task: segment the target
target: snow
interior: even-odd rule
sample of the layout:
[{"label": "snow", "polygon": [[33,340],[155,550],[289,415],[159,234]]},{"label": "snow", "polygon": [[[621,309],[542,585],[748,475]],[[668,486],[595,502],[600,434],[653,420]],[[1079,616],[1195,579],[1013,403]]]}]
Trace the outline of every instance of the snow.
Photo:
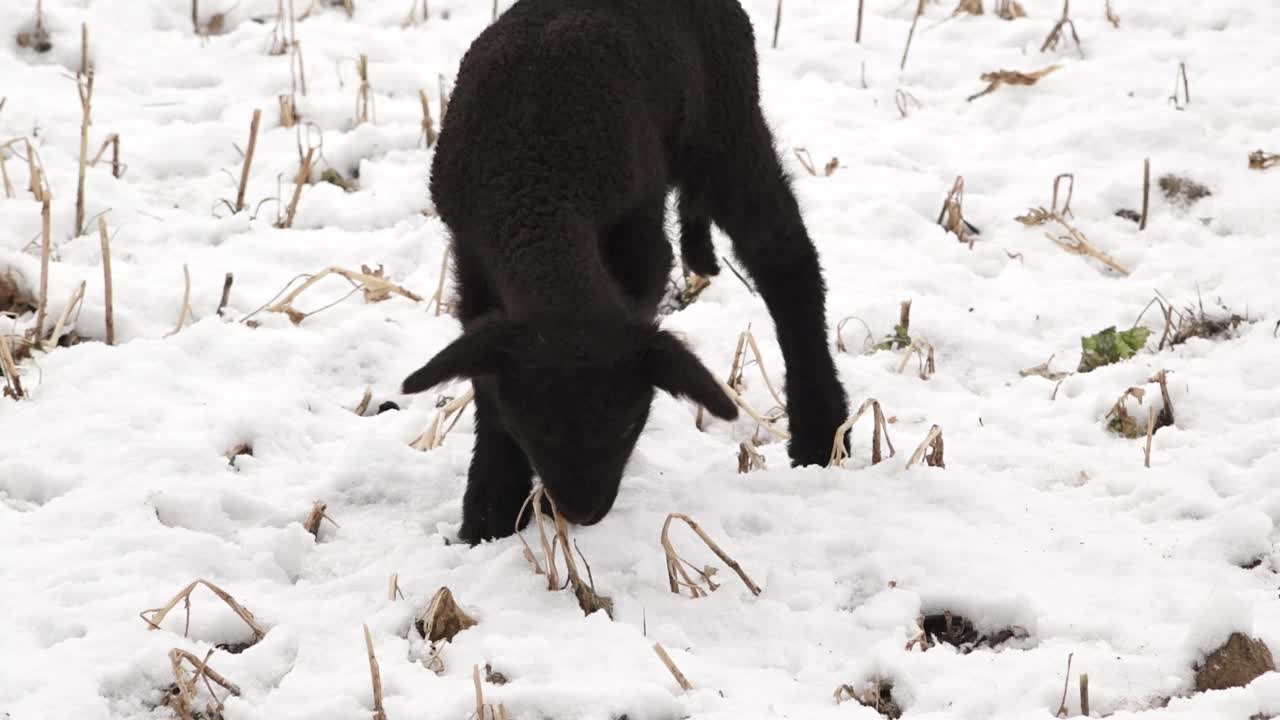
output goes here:
[{"label": "snow", "polygon": [[[30,1],[0,6],[0,139],[34,135],[54,195],[50,312],[55,317],[80,281],[87,283],[78,335],[99,341],[105,334],[100,242],[72,235],[80,108],[72,74],[79,64],[79,24],[87,21],[96,71],[91,150],[119,132],[127,171],[120,180],[102,163],[88,171],[90,218],[104,211],[112,232],[116,347],[94,341],[38,354],[22,366],[30,399],[0,402],[0,718],[164,718],[154,707],[172,680],[167,651],[180,646],[199,656],[248,630],[215,596],[193,594],[189,639],[181,606],[159,631],[137,616],[198,578],[208,578],[250,608],[268,635],[242,654],[214,653],[210,665],[236,682],[226,718],[351,718],[374,708],[361,624],[373,633],[388,717],[460,720],[473,711],[472,665],[492,664],[510,683],[484,686],[515,718],[877,718],[831,692],[887,677],[908,718],[1048,718],[1059,708],[1067,657],[1073,655],[1067,709],[1078,713],[1075,673],[1088,672],[1093,716],[1227,718],[1280,713],[1280,677],[1199,696],[1191,693],[1193,662],[1233,630],[1280,647],[1275,523],[1280,520],[1280,170],[1257,172],[1245,166],[1252,150],[1280,151],[1280,5],[1242,0],[1113,3],[1121,24],[1107,23],[1100,2],[1071,4],[1083,48],[1039,53],[1040,44],[1061,12],[1057,0],[1023,0],[1028,18],[1005,22],[991,13],[941,22],[951,4],[927,4],[904,70],[898,69],[914,3],[868,0],[862,46],[852,42],[856,3],[786,0],[779,47],[770,49],[774,3],[745,0],[756,23],[765,103],[828,276],[831,326],[857,316],[877,338],[891,331],[901,300],[912,299],[912,332],[937,348],[937,375],[898,374],[899,353],[859,354],[865,330],[850,320],[844,335],[851,351],[837,358],[853,403],[875,396],[895,421],[888,427],[898,454],[871,467],[869,415],[854,428],[855,450],[843,469],[790,469],[781,444],[764,445],[769,469],[737,475],[736,446],[756,429],[748,420],[697,432],[693,408],[662,395],[642,436],[615,508],[602,524],[572,530],[600,591],[615,600],[615,618],[584,616],[570,593],[546,591],[514,538],[473,548],[452,544],[471,445],[470,413],[442,446],[420,453],[408,446],[431,423],[438,394],[397,396],[398,382],[458,333],[457,322],[402,298],[366,305],[357,295],[296,325],[262,311],[256,329],[240,322],[301,273],[382,264],[392,280],[428,298],[436,289],[446,239],[425,187],[431,151],[419,146],[420,87],[437,103],[471,38],[490,20],[488,2],[432,0],[430,21],[402,29],[409,2],[357,0],[354,18],[326,6],[299,24],[309,92],[298,100],[326,167],[360,179],[352,194],[322,183],[304,190],[293,229],[274,229],[275,202],[254,218],[229,213],[253,107],[264,117],[249,185],[249,206],[276,196],[279,177],[286,202],[298,167],[297,133],[277,125],[276,96],[290,91],[289,58],[268,54],[271,0],[228,2],[227,34],[197,39],[185,0],[46,0],[53,50],[43,56],[16,47],[15,33],[32,22]],[[1224,304],[1252,319],[1228,341],[1195,340],[1157,353],[1158,313],[1141,320],[1156,332],[1145,351],[1126,362],[1055,383],[1018,373],[1054,355],[1053,370],[1074,370],[1081,337],[1114,325],[1128,328],[1157,290],[1180,306]],[[751,324],[775,380],[783,364],[762,302],[727,272],[665,326],[685,334],[715,373],[727,372],[737,335]],[[659,541],[662,519],[687,512],[733,556],[765,591],[754,598],[725,566],[721,589],[699,601],[669,593]],[[1105,415],[1127,388],[1167,369],[1177,423],[1155,435],[1150,468],[1143,467],[1143,444],[1105,431]],[[1074,173],[1074,224],[1099,248],[1133,272],[1128,278],[1066,251],[1012,218],[1048,202],[1058,173]],[[0,199],[0,266],[38,281],[39,205],[25,192],[26,163],[10,158],[15,199]],[[421,640],[406,638],[415,613],[445,584],[480,622],[445,648],[440,677],[420,665]],[[1028,632],[997,649],[903,648],[915,636],[917,615],[951,610],[968,618],[981,633],[1019,626]],[[1151,158],[1154,175],[1184,173],[1214,194],[1185,210],[1154,194],[1146,232],[1113,212],[1139,208],[1142,161]],[[934,224],[944,196],[957,175],[965,176],[964,216],[983,231],[972,250]],[[970,103],[985,71],[1063,67],[1031,87],[1003,87]],[[353,58],[368,53],[377,122],[356,126]],[[944,428],[947,468],[904,467],[932,424]],[[340,298],[350,288],[325,280],[297,301],[307,312]],[[720,564],[682,526],[672,532],[681,553],[697,564]],[[1178,63],[1185,62],[1192,102],[1179,112],[1167,101]],[[393,398],[404,408],[362,418],[350,411],[370,384],[374,406]],[[660,641],[695,689],[683,693],[651,650]],[[831,177],[809,176],[791,148],[808,147],[820,172],[831,156],[841,163]],[[314,500],[329,504],[318,542],[300,526]],[[178,322],[185,263],[195,322],[170,336]],[[225,272],[235,274],[227,318],[215,314]],[[767,390],[751,368],[747,399],[767,410]],[[909,92],[920,104],[898,113],[894,91]],[[21,334],[34,320],[3,319],[5,333]],[[404,599],[389,602],[386,585],[397,572]],[[241,442],[254,454],[229,463],[223,454]]]}]

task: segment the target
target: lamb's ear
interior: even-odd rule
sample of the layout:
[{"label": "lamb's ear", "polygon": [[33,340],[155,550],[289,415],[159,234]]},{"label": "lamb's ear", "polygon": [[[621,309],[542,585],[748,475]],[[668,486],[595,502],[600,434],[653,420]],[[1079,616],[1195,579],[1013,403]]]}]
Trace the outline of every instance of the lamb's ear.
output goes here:
[{"label": "lamb's ear", "polygon": [[654,386],[675,396],[691,399],[719,418],[733,421],[738,415],[737,407],[710,372],[682,342],[668,332],[660,331],[653,335],[645,350],[645,360]]},{"label": "lamb's ear", "polygon": [[426,364],[405,378],[402,384],[402,392],[408,394],[421,392],[446,381],[458,378],[468,378],[498,372],[503,365],[513,328],[504,321],[487,323],[462,335],[439,352]]}]

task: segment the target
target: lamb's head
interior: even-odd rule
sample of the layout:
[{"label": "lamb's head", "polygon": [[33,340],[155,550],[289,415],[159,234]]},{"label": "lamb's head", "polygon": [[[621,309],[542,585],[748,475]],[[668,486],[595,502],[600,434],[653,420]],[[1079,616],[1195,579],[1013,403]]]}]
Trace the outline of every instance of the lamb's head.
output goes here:
[{"label": "lamb's head", "polygon": [[646,422],[656,389],[697,402],[719,418],[734,419],[738,411],[717,381],[682,342],[672,335],[647,324],[575,323],[569,326],[490,319],[475,324],[404,381],[403,392],[416,393],[453,378],[470,378],[493,405],[503,429],[516,440],[566,519],[579,524],[592,524],[602,519],[612,506],[627,462]]}]

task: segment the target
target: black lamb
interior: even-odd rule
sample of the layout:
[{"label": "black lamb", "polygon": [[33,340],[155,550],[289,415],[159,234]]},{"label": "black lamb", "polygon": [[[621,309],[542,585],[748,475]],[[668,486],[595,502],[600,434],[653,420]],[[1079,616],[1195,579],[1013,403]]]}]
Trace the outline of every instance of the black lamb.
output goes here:
[{"label": "black lamb", "polygon": [[848,413],[827,341],[825,287],[818,259],[759,105],[757,58],[752,25],[737,0],[519,0],[475,40],[463,58],[432,164],[429,190],[452,236],[463,335],[403,381],[404,393],[417,393],[454,378],[471,378],[476,394],[476,439],[464,500],[460,538],[470,543],[511,535],[535,471],[567,520],[580,524],[598,523],[613,506],[626,464],[647,419],[656,388],[692,400],[722,419],[735,419],[738,410],[717,381],[681,341],[656,326],[656,311],[673,266],[673,253],[664,226],[665,199],[672,187],[678,190],[681,251],[686,267],[706,277],[719,273],[710,233],[712,221],[725,232],[768,307],[785,361],[790,456],[794,465],[823,464],[829,459],[835,432]]}]

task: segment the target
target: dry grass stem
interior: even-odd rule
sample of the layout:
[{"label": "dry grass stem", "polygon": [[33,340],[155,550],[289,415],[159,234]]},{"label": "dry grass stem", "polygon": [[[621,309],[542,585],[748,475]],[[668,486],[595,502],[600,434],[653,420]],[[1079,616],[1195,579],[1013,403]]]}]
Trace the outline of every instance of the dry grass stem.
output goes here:
[{"label": "dry grass stem", "polygon": [[911,107],[922,108],[922,103],[911,93],[900,88],[895,90],[895,104],[902,118],[905,119],[909,116]]},{"label": "dry grass stem", "polygon": [[[1082,673],[1079,677],[1080,709],[1080,714],[1086,718],[1090,716],[1089,682],[1087,673]],[[1110,10],[1108,1],[1108,11]]]},{"label": "dry grass stem", "polygon": [[[1249,322],[1248,317],[1243,317],[1228,310],[1223,315],[1211,316],[1204,311],[1202,300],[1198,307],[1189,306],[1180,311],[1161,294],[1157,293],[1156,297],[1148,304],[1147,309],[1153,304],[1158,305],[1164,320],[1164,326],[1158,348],[1160,350],[1182,344],[1193,338],[1216,339],[1227,337],[1243,323]],[[1146,311],[1145,307],[1135,325]]]},{"label": "dry grass stem", "polygon": [[857,21],[855,35],[855,42],[861,44],[864,12],[864,4],[865,0],[858,0]]},{"label": "dry grass stem", "polygon": [[1070,716],[1066,703],[1073,653],[1069,653],[1067,663],[1067,669],[1064,678],[1064,684],[1062,696],[1059,709],[1055,713],[1056,717],[1065,718]]},{"label": "dry grass stem", "polygon": [[694,688],[689,682],[686,677],[675,664],[661,643],[654,643],[653,648],[661,661],[666,667],[683,691],[690,691]]},{"label": "dry grass stem", "polygon": [[443,444],[445,437],[462,416],[462,412],[475,397],[474,388],[470,388],[461,396],[451,400],[440,408],[430,426],[409,445],[415,449],[423,451],[433,450]]},{"label": "dry grass stem", "polygon": [[[485,704],[479,665],[473,665],[473,682],[476,703],[475,720],[485,720],[489,718],[493,720],[509,720],[508,712],[503,704]],[[496,18],[496,0],[494,4]]]},{"label": "dry grass stem", "polygon": [[753,443],[743,442],[739,444],[738,463],[738,473],[745,474],[757,470],[766,469],[766,462],[764,456],[757,451]]},{"label": "dry grass stem", "polygon": [[355,125],[371,121],[376,123],[376,111],[373,105],[371,86],[369,81],[368,68],[368,55],[361,53],[355,64],[360,83],[357,92],[355,104]]},{"label": "dry grass stem", "polygon": [[278,223],[278,227],[284,229],[291,228],[293,224],[303,187],[309,180],[316,149],[313,147],[308,149],[295,180],[295,188],[290,202],[287,208],[285,217]]},{"label": "dry grass stem", "polygon": [[169,333],[167,333],[165,337],[171,336],[181,331],[186,324],[188,320],[194,321],[190,305],[190,275],[188,266],[184,263],[183,267],[184,283],[184,291],[182,304],[177,324],[174,330]]},{"label": "dry grass stem", "polygon": [[926,465],[933,467],[945,467],[944,460],[944,444],[941,426],[933,425],[922,443],[918,447],[906,465],[908,469],[924,458]]},{"label": "dry grass stem", "polygon": [[848,456],[844,439],[854,425],[865,413],[870,408],[873,412],[872,455],[872,465],[878,464],[883,458],[881,450],[881,435],[888,446],[890,458],[897,453],[888,435],[887,422],[883,413],[881,405],[878,400],[872,398],[864,401],[853,415],[837,428],[834,435],[832,452],[827,467],[839,467]]},{"label": "dry grass stem", "polygon": [[365,390],[360,401],[353,412],[359,416],[363,416],[367,411],[373,395],[373,388],[370,384]]},{"label": "dry grass stem", "polygon": [[1143,180],[1143,193],[1142,210],[1139,222],[1139,230],[1142,231],[1146,229],[1149,213],[1150,187],[1151,187],[1150,176],[1150,158],[1144,159]]},{"label": "dry grass stem", "polygon": [[107,346],[114,345],[115,334],[114,327],[113,294],[111,260],[108,231],[105,218],[99,217],[98,222],[104,279],[104,296],[106,339]]},{"label": "dry grass stem", "polygon": [[1046,52],[1050,50],[1056,50],[1060,43],[1065,44],[1065,30],[1070,29],[1071,38],[1074,42],[1081,57],[1084,57],[1083,48],[1074,23],[1069,16],[1069,6],[1070,0],[1064,0],[1062,16],[1054,26],[1042,45],[1041,52]]},{"label": "dry grass stem", "polygon": [[251,121],[249,139],[242,165],[234,211],[238,212],[245,209],[245,199],[250,172],[257,141],[261,117],[261,109],[254,109]]},{"label": "dry grass stem", "polygon": [[[27,137],[21,137],[12,139],[0,144],[0,169],[3,173],[6,196],[13,197],[13,190],[4,161],[7,154],[11,153],[28,164],[28,188],[37,202],[43,201],[50,193],[38,152]],[[23,149],[22,153],[14,149],[20,145]]]},{"label": "dry grass stem", "polygon": [[227,272],[224,277],[224,281],[219,302],[216,313],[219,317],[223,317],[229,302],[230,293],[234,282],[234,276],[232,272]]},{"label": "dry grass stem", "polygon": [[[213,651],[209,652],[203,660],[182,649],[175,648],[168,652],[175,681],[174,687],[164,699],[163,704],[171,708],[178,716],[180,720],[189,720],[222,718],[224,700],[217,697],[210,683],[215,683],[226,689],[229,694],[239,696],[241,692],[239,687],[208,666],[208,660]],[[202,709],[198,708],[198,691],[201,680],[204,680],[212,700]],[[194,675],[189,677],[183,665],[184,662],[190,664],[194,671]]]},{"label": "dry grass stem", "polygon": [[775,423],[778,418],[770,418],[763,415],[750,406],[745,399],[738,394],[729,384],[721,383],[722,388],[730,398],[734,402],[752,418],[756,421],[760,428],[779,439],[786,440],[791,437],[789,432],[776,427]]},{"label": "dry grass stem", "polygon": [[420,89],[419,94],[422,110],[422,139],[426,147],[430,148],[435,145],[438,135],[434,125],[427,93],[426,89]]},{"label": "dry grass stem", "polygon": [[[572,552],[567,525],[560,513],[553,497],[543,486],[539,485],[530,493],[518,514],[515,523],[516,533],[525,548],[525,555],[534,567],[535,572],[540,572],[540,568],[534,555],[518,529],[527,509],[531,504],[547,564],[548,590],[556,591],[566,586],[571,587],[581,609],[588,615],[600,609],[612,620],[614,606],[611,598],[598,594],[594,586],[589,566],[583,557],[583,563],[587,572],[587,580],[583,580]],[[552,513],[553,539],[549,544],[544,527],[544,518],[542,507],[544,501],[549,505]],[[565,586],[560,585],[555,550],[558,544],[565,560],[567,577]]]},{"label": "dry grass stem", "polygon": [[775,49],[778,47],[778,43],[782,16],[783,0],[776,0],[776,9],[772,41],[772,48]]},{"label": "dry grass stem", "polygon": [[82,68],[82,74],[77,76],[77,82],[82,112],[82,118],[80,138],[75,224],[76,236],[82,236],[85,231],[84,223],[85,219],[85,190],[89,147],[88,140],[89,129],[91,122],[91,108],[95,73],[92,67]]},{"label": "dry grass stem", "polygon": [[[1068,252],[1093,258],[1119,273],[1126,276],[1130,274],[1128,270],[1114,261],[1110,256],[1093,246],[1081,232],[1067,221],[1066,215],[1071,213],[1070,202],[1074,187],[1074,179],[1072,174],[1062,174],[1055,179],[1052,211],[1041,207],[1031,208],[1024,215],[1014,218],[1019,222],[1027,226],[1038,226],[1053,222],[1057,223],[1067,235],[1056,235],[1046,232],[1046,236]],[[1060,180],[1071,179],[1063,206],[1058,208],[1059,186]],[[1144,217],[1146,203],[1144,199]]]},{"label": "dry grass stem", "polygon": [[332,266],[312,275],[302,275],[306,280],[279,300],[275,300],[263,308],[267,311],[286,314],[296,326],[306,318],[319,312],[337,303],[332,303],[319,309],[304,313],[294,308],[293,303],[298,296],[324,278],[334,275],[344,278],[353,286],[353,290],[344,299],[357,291],[367,290],[377,293],[385,292],[400,295],[418,303],[423,299],[416,294],[384,278],[365,273],[353,271],[335,266]]},{"label": "dry grass stem", "polygon": [[26,396],[22,385],[21,379],[9,341],[8,337],[0,332],[0,369],[3,373],[5,381],[3,392],[4,396],[18,401]]},{"label": "dry grass stem", "polygon": [[35,330],[34,334],[36,347],[39,347],[43,337],[48,303],[48,289],[49,267],[51,252],[51,219],[50,198],[46,195],[42,201],[41,216],[41,264],[40,287]]},{"label": "dry grass stem", "polygon": [[699,570],[676,553],[669,537],[672,520],[679,519],[689,526],[716,556],[737,574],[753,595],[760,596],[761,590],[736,561],[726,554],[706,533],[697,522],[685,514],[670,513],[664,523],[661,535],[661,541],[666,557],[669,585],[673,593],[680,594],[680,587],[687,587],[694,598],[706,596],[707,592],[694,582],[685,570],[685,565],[694,570],[713,592],[718,587],[711,578],[715,571],[710,567]]},{"label": "dry grass stem", "polygon": [[1119,28],[1120,24],[1120,18],[1114,11],[1111,5],[1111,0],[1105,0],[1105,19],[1112,24],[1114,28]]},{"label": "dry grass stem", "polygon": [[117,180],[122,177],[127,167],[121,163],[120,156],[120,136],[114,132],[105,139],[97,153],[89,164],[90,167],[95,167],[109,148],[112,152],[111,158],[112,174]]},{"label": "dry grass stem", "polygon": [[997,16],[1005,20],[1012,20],[1026,16],[1025,10],[1017,0],[997,0],[996,5],[995,12]]},{"label": "dry grass stem", "polygon": [[1028,72],[1001,70],[984,73],[980,76],[981,80],[987,82],[988,86],[979,92],[966,98],[969,102],[989,94],[1001,87],[1006,85],[1017,86],[1030,86],[1036,84],[1038,80],[1061,68],[1057,63],[1036,71]]},{"label": "dry grass stem", "polygon": [[1060,224],[1068,231],[1066,236],[1056,236],[1046,232],[1046,236],[1065,250],[1070,253],[1092,258],[1124,276],[1128,276],[1130,271],[1113,260],[1109,255],[1092,245],[1079,230],[1059,219]]},{"label": "dry grass stem", "polygon": [[851,320],[856,320],[861,323],[865,330],[862,352],[868,351],[874,344],[872,334],[865,321],[855,316],[847,316],[839,321],[836,327],[836,347],[839,352],[848,352],[848,348],[844,340],[842,333],[844,326]]},{"label": "dry grass stem", "polygon": [[1275,166],[1280,165],[1280,154],[1274,153],[1269,153],[1260,149],[1249,154],[1249,168],[1257,170],[1264,170]]},{"label": "dry grass stem", "polygon": [[[160,629],[160,625],[168,614],[179,602],[183,602],[188,615],[188,629],[191,602],[190,597],[192,593],[198,586],[203,585],[212,592],[225,603],[243,620],[253,633],[255,643],[265,637],[266,632],[256,620],[253,614],[239,603],[230,595],[219,587],[204,579],[197,579],[178,592],[164,607],[157,609],[145,610],[139,615],[153,630]],[[184,638],[188,632],[184,630]]]},{"label": "dry grass stem", "polygon": [[430,299],[428,305],[435,304],[435,316],[439,317],[442,312],[451,314],[451,304],[445,302],[445,287],[448,277],[448,271],[452,253],[451,246],[446,246],[441,265],[440,276],[439,283],[435,292]]},{"label": "dry grass stem", "polygon": [[[1169,102],[1178,110],[1182,110],[1191,103],[1189,91],[1189,80],[1187,75],[1185,62],[1180,62],[1178,72],[1175,77],[1175,83],[1173,92],[1169,98]],[[1182,93],[1180,98],[1179,92],[1180,88]]]},{"label": "dry grass stem", "polygon": [[327,515],[327,504],[322,501],[314,501],[312,508],[306,517],[303,522],[303,528],[311,535],[318,540],[318,538],[322,522],[326,520],[336,527],[341,527],[331,517]]},{"label": "dry grass stem", "polygon": [[924,13],[927,0],[919,0],[916,11],[913,17],[909,32],[904,49],[900,64],[900,70],[905,70],[905,67],[912,41],[919,19]]},{"label": "dry grass stem", "polygon": [[[749,348],[754,356],[754,361],[760,371],[770,395],[779,407],[786,408],[786,401],[771,383],[761,353],[749,326],[739,335],[730,372],[725,384],[733,391],[730,396],[757,421],[768,426],[769,431],[777,434],[772,421],[764,419],[754,410],[745,405],[741,396],[745,389],[743,373],[746,362],[745,352]],[[695,426],[702,431],[705,409],[700,407],[695,419]]]},{"label": "dry grass stem", "polygon": [[299,118],[296,107],[294,96],[287,94],[281,94],[277,96],[279,112],[279,124],[284,128],[290,128],[294,127],[298,124]]},{"label": "dry grass stem", "polygon": [[78,319],[79,310],[83,302],[87,285],[85,281],[81,281],[68,300],[59,316],[47,341],[50,346],[56,347],[59,342],[68,323],[73,321],[70,315],[75,312]]},{"label": "dry grass stem", "polygon": [[1019,373],[1021,377],[1039,376],[1055,382],[1063,380],[1071,375],[1071,372],[1057,371],[1051,371],[1050,364],[1056,355],[1052,355],[1045,362],[1033,367],[1022,370]]},{"label": "dry grass stem", "polygon": [[379,665],[376,658],[372,638],[368,626],[364,623],[363,629],[369,666],[373,697],[373,720],[387,720],[387,716],[383,707],[383,696]]},{"label": "dry grass stem", "polygon": [[914,338],[910,346],[906,348],[898,368],[899,375],[904,372],[912,356],[918,356],[920,361],[918,375],[923,380],[928,380],[936,371],[936,361],[934,348],[928,341],[922,338]]},{"label": "dry grass stem", "polygon": [[973,248],[976,237],[980,232],[977,227],[973,225],[963,218],[964,181],[963,176],[958,176],[945,199],[938,218],[937,223],[949,232],[955,234],[960,242],[968,244],[969,248]]}]

